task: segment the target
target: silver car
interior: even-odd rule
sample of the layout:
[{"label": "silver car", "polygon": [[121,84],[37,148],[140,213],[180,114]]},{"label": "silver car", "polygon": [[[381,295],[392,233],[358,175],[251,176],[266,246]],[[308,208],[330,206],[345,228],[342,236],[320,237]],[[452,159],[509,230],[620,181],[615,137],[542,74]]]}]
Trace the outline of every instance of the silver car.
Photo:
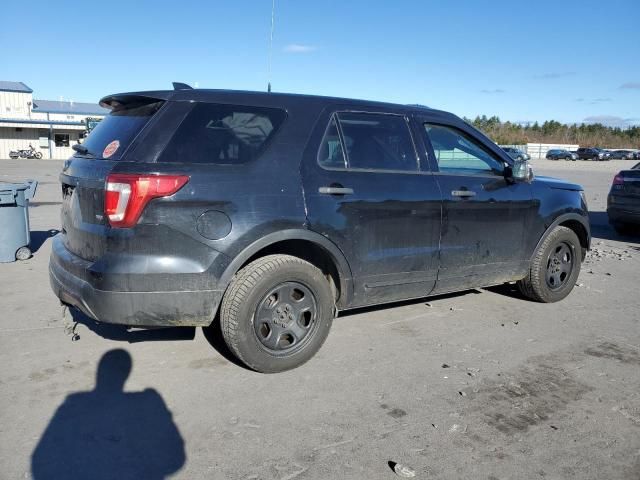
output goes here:
[{"label": "silver car", "polygon": [[516,160],[528,160],[532,157],[526,153],[516,148],[510,147],[503,147],[503,150],[512,158]]}]

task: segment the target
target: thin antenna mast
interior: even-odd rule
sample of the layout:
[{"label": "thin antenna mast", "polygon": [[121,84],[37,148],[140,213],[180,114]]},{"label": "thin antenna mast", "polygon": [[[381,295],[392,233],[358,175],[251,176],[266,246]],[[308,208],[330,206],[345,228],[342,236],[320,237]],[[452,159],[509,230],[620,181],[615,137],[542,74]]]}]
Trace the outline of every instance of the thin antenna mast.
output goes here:
[{"label": "thin antenna mast", "polygon": [[270,35],[269,49],[268,60],[268,92],[271,93],[271,85],[272,63],[272,50],[273,42],[274,24],[275,4],[275,0],[272,0],[271,24]]}]

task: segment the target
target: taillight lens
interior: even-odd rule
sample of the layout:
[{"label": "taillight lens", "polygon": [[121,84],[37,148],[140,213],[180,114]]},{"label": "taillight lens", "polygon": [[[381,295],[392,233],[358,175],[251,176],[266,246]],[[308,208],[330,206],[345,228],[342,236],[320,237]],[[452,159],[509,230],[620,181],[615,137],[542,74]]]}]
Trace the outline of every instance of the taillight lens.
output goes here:
[{"label": "taillight lens", "polygon": [[112,227],[129,228],[135,225],[148,202],[155,198],[173,195],[189,181],[189,176],[179,175],[122,174],[111,174],[106,178],[104,212],[106,217]]},{"label": "taillight lens", "polygon": [[621,188],[622,185],[624,185],[624,179],[622,174],[620,173],[619,173],[614,177],[613,182],[613,186],[617,188]]}]

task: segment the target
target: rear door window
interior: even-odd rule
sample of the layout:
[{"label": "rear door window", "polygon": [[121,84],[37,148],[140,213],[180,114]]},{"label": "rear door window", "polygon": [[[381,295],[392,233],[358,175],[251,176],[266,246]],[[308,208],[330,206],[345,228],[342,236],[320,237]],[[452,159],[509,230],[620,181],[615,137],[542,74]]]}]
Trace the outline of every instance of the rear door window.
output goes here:
[{"label": "rear door window", "polygon": [[219,104],[197,103],[178,128],[158,160],[159,162],[213,164],[239,164],[251,161],[258,157],[284,121],[286,114],[283,110],[258,107],[223,105]]},{"label": "rear door window", "polygon": [[111,160],[119,160],[133,140],[162,105],[164,101],[146,101],[123,106],[115,109],[96,125],[83,144],[90,155],[99,159],[104,158]]},{"label": "rear door window", "polygon": [[320,148],[318,159],[320,165],[326,168],[345,168],[344,163],[346,159],[346,167],[351,170],[361,170],[414,172],[418,171],[417,155],[406,119],[403,115],[374,113],[342,112],[332,118]]}]

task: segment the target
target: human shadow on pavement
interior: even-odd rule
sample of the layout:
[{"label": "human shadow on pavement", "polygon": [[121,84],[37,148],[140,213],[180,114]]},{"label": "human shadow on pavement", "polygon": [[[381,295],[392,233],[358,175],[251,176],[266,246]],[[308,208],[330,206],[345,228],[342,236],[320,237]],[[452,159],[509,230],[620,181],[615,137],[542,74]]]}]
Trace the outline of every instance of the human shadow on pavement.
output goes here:
[{"label": "human shadow on pavement", "polygon": [[59,230],[53,229],[49,229],[51,230],[41,231],[38,230],[30,232],[30,248],[33,254],[37,252],[48,239],[53,237],[59,233]]},{"label": "human shadow on pavement", "polygon": [[32,455],[31,462],[32,477],[36,480],[47,479],[137,479],[164,479],[181,469],[186,460],[184,441],[168,409],[159,393],[153,389],[136,392],[124,392],[124,385],[132,369],[132,359],[124,349],[114,349],[104,354],[98,366],[95,389],[91,391],[71,393],[57,410],[39,441]]},{"label": "human shadow on pavement", "polygon": [[117,341],[125,341],[129,343],[147,342],[154,341],[169,341],[192,340],[195,338],[195,327],[167,327],[143,329],[131,329],[124,325],[109,324],[93,320],[76,308],[69,307],[69,311],[74,321],[85,326],[98,335],[106,339]]}]

